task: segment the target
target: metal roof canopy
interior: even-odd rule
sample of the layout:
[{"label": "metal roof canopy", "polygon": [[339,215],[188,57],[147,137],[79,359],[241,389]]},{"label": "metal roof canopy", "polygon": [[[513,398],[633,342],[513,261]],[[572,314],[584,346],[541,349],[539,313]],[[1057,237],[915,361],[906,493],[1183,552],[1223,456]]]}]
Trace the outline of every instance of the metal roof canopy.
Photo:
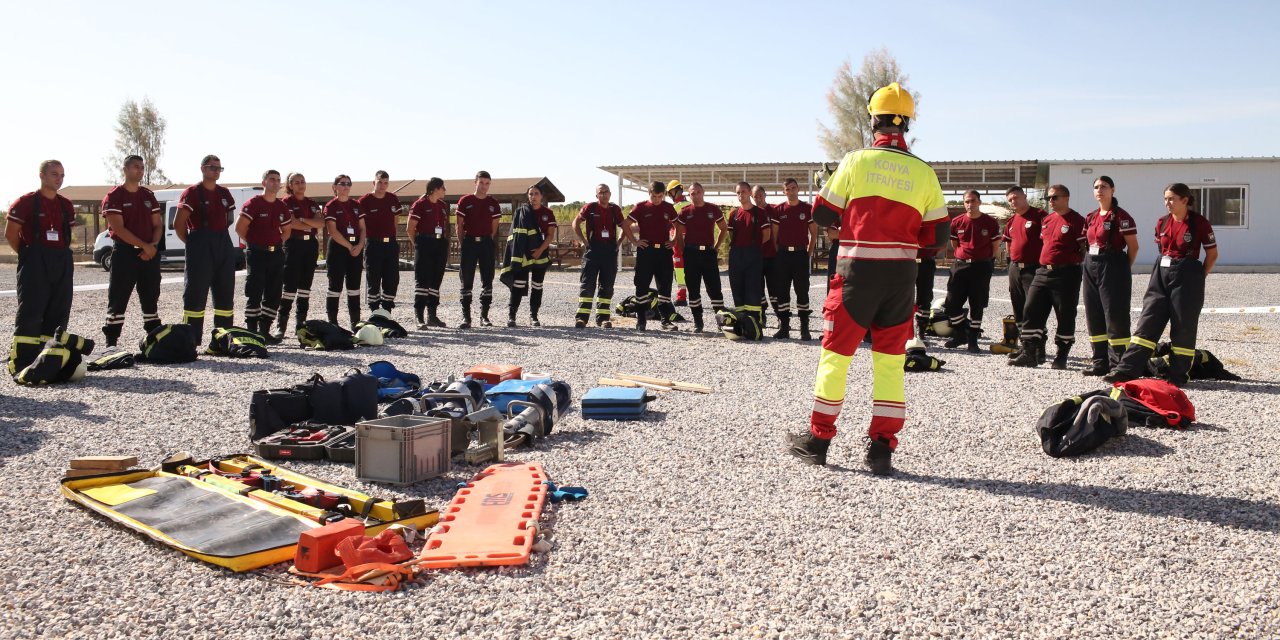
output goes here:
[{"label": "metal roof canopy", "polygon": [[[823,162],[790,162],[786,163],[755,163],[636,165],[602,166],[598,168],[618,177],[619,191],[630,189],[647,192],[649,183],[679,179],[686,187],[693,182],[700,182],[709,196],[733,196],[738,182],[745,180],[753,185],[762,185],[768,190],[781,190],[783,181],[790,177],[796,179],[803,190],[811,194],[817,190],[814,175],[822,169]],[[1048,165],[1034,160],[1019,161],[970,161],[930,162],[929,164],[937,173],[944,192],[960,192],[970,189],[976,189],[982,192],[1003,194],[1006,189],[1015,184],[1027,189],[1035,189],[1039,172],[1044,172],[1043,180],[1047,179]]]},{"label": "metal roof canopy", "polygon": [[[514,205],[525,201],[528,188],[535,185],[543,192],[545,202],[565,202],[565,196],[547,177],[531,178],[492,178],[489,195],[502,202]],[[65,186],[59,193],[78,205],[98,205],[106,195],[115,185]],[[393,193],[403,202],[411,202],[424,195],[428,179],[412,179],[405,181],[392,180],[388,190]],[[446,179],[445,183],[447,203],[456,204],[460,197],[474,192],[474,179]],[[332,180],[314,181],[308,180],[308,197],[323,203],[332,197]],[[373,181],[353,181],[352,192],[354,198],[373,191]],[[183,189],[191,185],[181,184],[148,187],[154,190]],[[257,187],[262,183],[220,183],[226,187]],[[285,192],[282,185],[280,196],[284,196]]]}]

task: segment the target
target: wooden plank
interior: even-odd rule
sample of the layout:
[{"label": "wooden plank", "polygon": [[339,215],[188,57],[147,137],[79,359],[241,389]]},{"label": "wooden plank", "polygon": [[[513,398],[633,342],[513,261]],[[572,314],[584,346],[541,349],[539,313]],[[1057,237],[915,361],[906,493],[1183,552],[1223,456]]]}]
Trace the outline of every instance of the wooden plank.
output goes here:
[{"label": "wooden plank", "polygon": [[87,469],[105,471],[121,471],[130,468],[138,463],[138,458],[134,456],[85,456],[74,458],[70,462],[70,469]]}]

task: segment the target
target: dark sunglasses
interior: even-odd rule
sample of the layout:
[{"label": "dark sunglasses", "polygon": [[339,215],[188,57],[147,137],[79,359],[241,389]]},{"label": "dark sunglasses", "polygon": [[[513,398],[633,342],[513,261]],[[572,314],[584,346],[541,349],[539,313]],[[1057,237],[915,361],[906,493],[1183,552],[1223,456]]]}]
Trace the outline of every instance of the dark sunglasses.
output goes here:
[{"label": "dark sunglasses", "polygon": [[225,170],[225,168],[221,166],[209,165],[204,165],[202,168],[213,171],[217,171],[220,172]]},{"label": "dark sunglasses", "polygon": [[351,187],[353,183],[349,182],[336,182],[335,181],[334,186],[345,187]]},{"label": "dark sunglasses", "polygon": [[1056,195],[1051,195],[1047,196],[1047,200],[1051,201],[1055,201],[1063,197],[1065,197],[1061,195],[1055,194]]}]

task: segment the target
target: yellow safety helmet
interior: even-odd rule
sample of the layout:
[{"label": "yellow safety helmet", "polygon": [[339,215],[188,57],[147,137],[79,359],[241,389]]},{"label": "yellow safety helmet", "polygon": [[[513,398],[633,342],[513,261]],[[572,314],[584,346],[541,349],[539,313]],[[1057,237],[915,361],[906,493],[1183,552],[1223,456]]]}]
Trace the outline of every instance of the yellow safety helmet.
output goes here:
[{"label": "yellow safety helmet", "polygon": [[673,179],[666,184],[666,190],[669,192],[676,188],[683,188],[681,182],[677,179]]},{"label": "yellow safety helmet", "polygon": [[893,125],[902,125],[902,117],[909,119],[915,119],[915,110],[914,101],[909,92],[903,89],[898,82],[894,82],[877,90],[872,96],[868,104],[868,113],[873,116],[888,115],[901,116],[894,118]]}]

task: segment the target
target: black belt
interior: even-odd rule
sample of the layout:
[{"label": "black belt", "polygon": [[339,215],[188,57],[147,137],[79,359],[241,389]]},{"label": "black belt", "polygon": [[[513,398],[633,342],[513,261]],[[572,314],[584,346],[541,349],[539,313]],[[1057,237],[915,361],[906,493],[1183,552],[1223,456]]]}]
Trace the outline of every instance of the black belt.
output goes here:
[{"label": "black belt", "polygon": [[1062,264],[1058,265],[1048,264],[1042,265],[1042,267],[1050,271],[1072,267],[1078,267],[1081,265],[1074,263],[1070,264]]},{"label": "black belt", "polygon": [[685,248],[687,250],[694,250],[703,251],[712,250],[715,248],[711,245],[686,245]]},{"label": "black belt", "polygon": [[981,263],[992,262],[992,259],[958,259],[958,257],[955,261],[956,264],[962,264]]},{"label": "black belt", "polygon": [[430,240],[437,240],[444,239],[444,234],[417,234],[417,238],[421,239]]},{"label": "black belt", "polygon": [[802,251],[808,251],[807,245],[803,245],[799,246],[784,246],[779,249],[784,249],[789,252]]},{"label": "black belt", "polygon": [[315,236],[312,234],[302,234],[300,235],[291,235],[289,238],[290,241],[311,241]]},{"label": "black belt", "polygon": [[1027,262],[1011,262],[1011,264],[1016,266],[1020,269],[1030,268],[1034,269],[1039,267],[1039,263]]},{"label": "black belt", "polygon": [[371,242],[388,243],[395,242],[397,238],[391,237],[383,237],[379,238],[370,238],[369,241]]},{"label": "black belt", "polygon": [[649,243],[649,247],[646,247],[652,249],[660,249],[668,247],[670,243]]},{"label": "black belt", "polygon": [[272,252],[276,251],[279,247],[279,245],[272,245],[250,244],[249,247],[251,250]]}]

